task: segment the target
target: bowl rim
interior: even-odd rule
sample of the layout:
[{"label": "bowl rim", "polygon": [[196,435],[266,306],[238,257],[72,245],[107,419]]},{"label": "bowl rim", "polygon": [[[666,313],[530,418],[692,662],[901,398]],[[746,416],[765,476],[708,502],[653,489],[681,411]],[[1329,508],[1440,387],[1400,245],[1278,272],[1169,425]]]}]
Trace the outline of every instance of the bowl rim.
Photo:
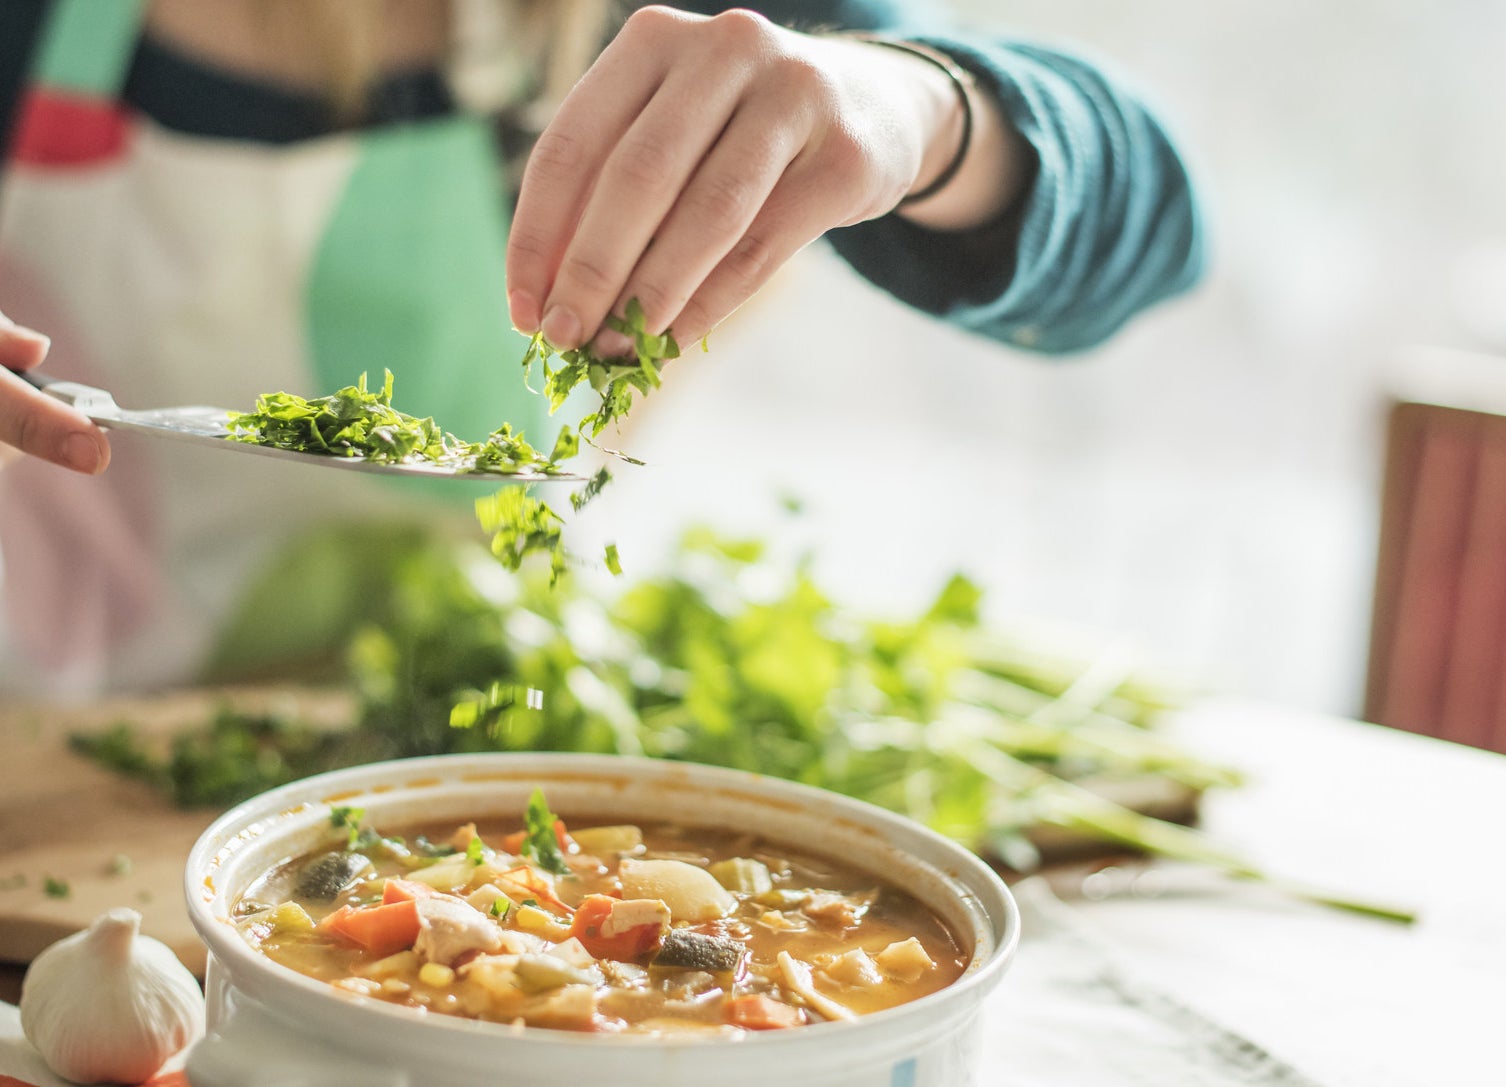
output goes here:
[{"label": "bowl rim", "polygon": [[[819,1050],[843,1037],[866,1034],[865,1046],[901,1050],[912,1029],[895,1032],[900,1023],[929,1023],[950,1015],[960,1002],[979,1001],[1001,978],[1016,953],[1020,930],[1020,912],[1004,880],[975,853],[906,816],[858,799],[788,779],[702,763],[635,756],[553,752],[469,752],[395,759],[341,768],[282,785],[240,802],[213,821],[194,843],[185,868],[183,890],[192,923],[215,961],[232,975],[231,984],[262,1004],[267,1013],[298,1026],[300,1009],[335,1015],[377,1036],[420,1031],[419,1037],[488,1040],[522,1047],[689,1048],[729,1045]],[[980,926],[965,972],[951,984],[921,998],[845,1021],[813,1023],[797,1031],[745,1032],[738,1034],[603,1034],[507,1024],[422,1011],[344,991],[283,966],[252,949],[232,923],[214,913],[211,905],[245,887],[220,887],[212,876],[241,849],[269,834],[288,833],[302,824],[286,821],[314,807],[365,794],[386,792],[384,779],[405,778],[410,788],[443,785],[442,777],[537,776],[547,788],[549,770],[582,773],[688,775],[698,786],[738,786],[762,800],[815,801],[839,808],[898,846],[906,840],[921,842],[946,856],[947,866],[916,860],[960,893],[961,907]],[[995,895],[995,906],[983,902],[967,876]],[[980,955],[976,942],[979,931],[991,945]]]}]

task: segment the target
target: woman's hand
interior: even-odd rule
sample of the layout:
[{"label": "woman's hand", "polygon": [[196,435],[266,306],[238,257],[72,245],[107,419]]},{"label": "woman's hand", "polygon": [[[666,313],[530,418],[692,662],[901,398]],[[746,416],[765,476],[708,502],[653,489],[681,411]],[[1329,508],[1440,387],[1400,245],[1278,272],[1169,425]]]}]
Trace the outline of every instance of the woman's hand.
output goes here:
[{"label": "woman's hand", "polygon": [[[918,57],[853,39],[808,36],[779,28],[757,14],[735,10],[710,18],[650,6],[637,11],[572,92],[541,136],[527,164],[507,251],[509,303],[514,324],[564,350],[590,341],[604,354],[626,353],[627,339],[601,326],[633,296],[642,301],[649,332],[672,328],[683,344],[699,339],[763,285],[781,264],[828,229],[879,217],[941,173],[959,146],[962,110],[955,87],[942,71]],[[1001,212],[1021,183],[1017,140],[988,96],[974,92],[974,143],[962,171],[935,196],[906,208],[904,214],[928,226],[951,230],[981,223]]]},{"label": "woman's hand", "polygon": [[16,324],[0,312],[0,458],[7,446],[86,474],[97,474],[107,466],[110,455],[109,445],[99,427],[77,411],[42,393],[11,371],[23,372],[40,365],[49,350],[50,340],[44,335]]}]

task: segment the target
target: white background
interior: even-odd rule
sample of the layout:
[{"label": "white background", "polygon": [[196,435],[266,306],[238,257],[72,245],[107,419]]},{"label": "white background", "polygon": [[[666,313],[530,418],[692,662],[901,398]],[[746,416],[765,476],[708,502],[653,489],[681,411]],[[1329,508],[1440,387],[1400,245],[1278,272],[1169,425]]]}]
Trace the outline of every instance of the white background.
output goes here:
[{"label": "white background", "polygon": [[653,568],[685,519],[769,531],[781,492],[802,495],[822,577],[843,596],[896,609],[916,605],[955,567],[980,578],[998,620],[1083,632],[1091,644],[1115,641],[1213,688],[1346,714],[1360,712],[1370,601],[1386,370],[1409,344],[1441,345],[1506,353],[1506,143],[1500,124],[1506,87],[1506,5],[1485,0],[1331,0],[1309,5],[1177,0],[971,0],[952,9],[982,28],[1068,43],[1106,61],[1146,91],[1196,162],[1215,243],[1212,274],[1196,294],[1154,310],[1103,349],[1065,362],[1030,357],[935,326],[861,283],[825,249],[813,249],[716,337],[711,354],[685,361],[622,442],[656,467],[619,473],[618,492],[586,515],[591,527],[619,540],[629,570]]}]

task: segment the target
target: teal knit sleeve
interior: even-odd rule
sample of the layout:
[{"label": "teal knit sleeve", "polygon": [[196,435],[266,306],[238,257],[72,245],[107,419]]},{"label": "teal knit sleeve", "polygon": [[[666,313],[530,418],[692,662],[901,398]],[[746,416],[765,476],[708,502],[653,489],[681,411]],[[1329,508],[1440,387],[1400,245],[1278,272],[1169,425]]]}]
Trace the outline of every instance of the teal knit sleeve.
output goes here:
[{"label": "teal knit sleeve", "polygon": [[1144,308],[1186,290],[1200,278],[1205,261],[1205,239],[1189,171],[1160,123],[1134,94],[1098,66],[1062,50],[1018,42],[979,43],[926,35],[917,38],[949,53],[995,95],[1033,153],[1032,175],[1022,199],[995,223],[967,232],[933,232],[893,215],[828,233],[831,244],[859,273],[900,300],[965,328],[1035,352],[1066,353],[1096,346]]}]

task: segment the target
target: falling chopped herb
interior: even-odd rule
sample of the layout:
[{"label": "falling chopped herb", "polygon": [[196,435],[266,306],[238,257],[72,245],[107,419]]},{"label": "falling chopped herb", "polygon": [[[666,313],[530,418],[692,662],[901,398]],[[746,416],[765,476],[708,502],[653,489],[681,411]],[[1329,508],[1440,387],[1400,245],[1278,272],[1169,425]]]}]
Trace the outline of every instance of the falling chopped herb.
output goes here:
[{"label": "falling chopped herb", "polygon": [[484,531],[491,533],[491,552],[510,570],[518,571],[527,555],[537,553],[545,555],[550,559],[551,580],[556,582],[566,567],[567,559],[563,538],[564,522],[547,504],[516,487],[510,487],[476,500],[475,506],[477,517]]},{"label": "falling chopped herb", "polygon": [[50,876],[44,877],[43,890],[48,897],[60,899],[68,898],[72,892],[70,886],[66,881]]},{"label": "falling chopped herb", "polygon": [[117,877],[123,877],[131,874],[134,869],[134,863],[128,855],[118,852],[111,860],[107,869],[109,875]]}]

